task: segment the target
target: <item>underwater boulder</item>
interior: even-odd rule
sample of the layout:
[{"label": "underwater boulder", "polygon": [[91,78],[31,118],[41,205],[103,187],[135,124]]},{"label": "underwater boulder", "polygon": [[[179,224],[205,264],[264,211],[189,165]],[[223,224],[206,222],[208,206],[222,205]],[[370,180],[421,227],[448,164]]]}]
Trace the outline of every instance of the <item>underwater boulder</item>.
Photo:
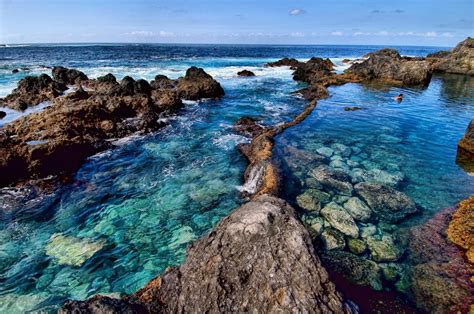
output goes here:
[{"label": "underwater boulder", "polygon": [[106,241],[102,240],[94,241],[90,239],[79,238],[56,233],[52,235],[49,242],[46,247],[46,255],[53,257],[59,265],[67,265],[79,267],[89,259],[97,252],[102,249]]},{"label": "underwater boulder", "polygon": [[353,238],[359,238],[359,230],[357,225],[352,217],[345,209],[334,202],[332,202],[327,205],[321,210],[321,214],[331,225],[335,229],[339,231],[344,234]]},{"label": "underwater boulder", "polygon": [[310,175],[324,186],[329,189],[338,191],[342,194],[350,196],[353,191],[353,187],[351,183],[352,179],[348,174],[343,171],[337,170],[332,168],[325,165],[322,165],[311,171]]},{"label": "underwater boulder", "polygon": [[390,187],[375,183],[362,182],[355,185],[355,191],[370,207],[377,218],[382,221],[391,222],[397,222],[412,214],[418,212],[418,209],[415,203],[405,194]]}]

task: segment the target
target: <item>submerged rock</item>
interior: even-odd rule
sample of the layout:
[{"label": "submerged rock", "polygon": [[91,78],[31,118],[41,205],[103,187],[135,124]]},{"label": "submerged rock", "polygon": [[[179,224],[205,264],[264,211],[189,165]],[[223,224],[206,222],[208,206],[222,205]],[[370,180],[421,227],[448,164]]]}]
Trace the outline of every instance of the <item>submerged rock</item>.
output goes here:
[{"label": "submerged rock", "polygon": [[321,209],[321,203],[320,201],[314,193],[312,193],[312,190],[308,190],[303,193],[299,195],[296,197],[296,201],[299,207],[308,211],[320,213],[319,212]]},{"label": "submerged rock", "polygon": [[396,50],[387,48],[368,54],[368,59],[360,63],[353,64],[346,72],[354,74],[366,81],[371,81],[375,80],[388,83],[406,85],[406,86],[421,85],[425,86],[429,84],[432,74],[430,63],[426,61],[406,58],[402,58]]},{"label": "submerged rock", "polygon": [[382,221],[391,222],[397,222],[412,214],[416,213],[418,209],[414,202],[405,194],[390,187],[379,184],[362,182],[355,185],[355,191],[370,207],[377,218]]},{"label": "submerged rock", "polygon": [[377,263],[347,252],[341,251],[331,251],[322,255],[322,259],[325,265],[330,269],[340,274],[352,283],[365,286],[370,286],[376,290],[382,290],[381,274],[381,270]]},{"label": "submerged rock", "polygon": [[335,190],[345,195],[352,195],[353,189],[351,182],[351,177],[343,171],[337,170],[334,169],[325,165],[322,165],[311,171],[311,176],[318,181],[324,186],[330,189]]},{"label": "submerged rock", "polygon": [[67,265],[79,267],[97,252],[102,249],[105,243],[105,240],[95,241],[88,239],[83,239],[70,236],[66,236],[61,234],[53,234],[51,237],[49,242],[46,247],[46,255],[55,258],[60,265]]},{"label": "submerged rock", "polygon": [[321,214],[331,225],[331,226],[344,234],[353,238],[358,238],[359,234],[359,229],[351,215],[343,208],[338,205],[334,202],[332,202],[327,205],[321,210]]},{"label": "submerged rock", "polygon": [[365,252],[367,248],[367,246],[365,242],[359,239],[349,239],[347,244],[350,251],[354,253],[359,255]]},{"label": "submerged rock", "polygon": [[347,211],[355,220],[362,221],[367,221],[371,218],[372,212],[371,210],[363,201],[356,197],[351,197],[348,201],[344,203],[344,207]]},{"label": "submerged rock", "polygon": [[322,232],[320,237],[323,245],[323,248],[327,251],[336,250],[340,250],[344,249],[346,245],[344,237],[341,233],[333,229],[329,228],[327,228]]},{"label": "submerged rock", "polygon": [[214,99],[222,97],[225,93],[219,82],[215,80],[201,68],[191,67],[186,71],[186,75],[182,78],[178,79],[176,87],[179,97],[189,100],[196,100],[204,98],[214,98]]},{"label": "submerged rock", "polygon": [[390,235],[384,235],[380,238],[372,237],[367,237],[367,244],[371,253],[371,257],[374,261],[379,262],[385,262],[394,261],[398,260],[401,256],[403,252],[395,243],[393,237]]},{"label": "submerged rock", "polygon": [[242,70],[237,73],[238,76],[245,77],[251,77],[256,75],[251,71],[247,70],[246,70]]},{"label": "submerged rock", "polygon": [[461,42],[450,52],[440,52],[433,54],[427,56],[433,64],[432,66],[435,71],[440,72],[452,73],[459,74],[474,75],[474,38],[469,37]]},{"label": "submerged rock", "polygon": [[[146,312],[160,313],[193,312],[287,312],[314,309],[321,312],[342,312],[346,311],[343,301],[315,253],[308,233],[295,216],[294,210],[282,200],[265,195],[259,197],[235,210],[231,215],[221,221],[211,233],[192,244],[189,248],[185,262],[179,267],[170,267],[160,276],[149,282],[145,287],[134,294],[123,298],[126,303],[112,306],[111,311],[118,311],[139,305]],[[72,313],[82,308],[89,308],[95,298],[84,301],[68,302],[62,309],[63,313]]]}]

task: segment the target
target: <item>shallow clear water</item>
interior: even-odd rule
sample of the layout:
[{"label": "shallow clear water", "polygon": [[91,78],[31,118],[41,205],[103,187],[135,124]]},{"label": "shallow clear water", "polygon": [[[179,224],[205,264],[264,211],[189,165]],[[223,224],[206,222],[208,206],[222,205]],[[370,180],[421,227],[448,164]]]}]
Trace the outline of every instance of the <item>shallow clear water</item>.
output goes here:
[{"label": "shallow clear water", "polygon": [[[359,57],[380,47],[344,46],[229,46],[108,45],[104,46],[37,46],[0,49],[0,96],[8,94],[22,76],[50,71],[40,66],[64,65],[79,68],[92,78],[110,72],[120,78],[127,74],[137,78],[151,79],[157,74],[165,74],[173,78],[181,76],[190,65],[201,66],[222,83],[227,95],[222,100],[188,104],[177,117],[170,119],[170,125],[154,134],[116,141],[117,148],[92,157],[78,172],[74,182],[53,195],[42,195],[25,204],[13,204],[5,196],[0,201],[0,294],[0,311],[17,312],[34,309],[52,310],[67,298],[82,299],[98,293],[130,293],[139,288],[170,265],[183,261],[186,244],[207,232],[242,201],[237,187],[241,185],[245,161],[235,148],[236,144],[247,140],[232,131],[231,125],[240,117],[246,115],[255,116],[270,124],[288,120],[305,106],[305,101],[289,95],[291,91],[301,88],[301,84],[293,82],[288,68],[263,68],[264,63],[286,56],[307,59],[313,56],[331,57],[336,62],[348,57]],[[392,103],[391,98],[399,89],[382,91],[365,89],[357,85],[348,85],[330,89],[334,97],[320,103],[315,113],[304,123],[285,132],[277,141],[277,146],[285,144],[301,148],[310,143],[317,145],[332,141],[353,141],[378,161],[390,162],[404,172],[407,179],[402,188],[430,213],[452,204],[472,191],[472,180],[454,165],[455,145],[472,113],[472,96],[462,83],[445,84],[437,78],[426,91],[404,90],[408,97],[400,104]],[[410,55],[424,55],[440,48],[399,47],[402,53]],[[237,78],[236,72],[245,68],[255,71],[257,78]],[[349,103],[368,108],[357,112],[344,112],[341,108]],[[30,71],[11,74],[12,68],[28,66]],[[397,142],[392,138],[378,139],[385,134],[395,137]]]}]

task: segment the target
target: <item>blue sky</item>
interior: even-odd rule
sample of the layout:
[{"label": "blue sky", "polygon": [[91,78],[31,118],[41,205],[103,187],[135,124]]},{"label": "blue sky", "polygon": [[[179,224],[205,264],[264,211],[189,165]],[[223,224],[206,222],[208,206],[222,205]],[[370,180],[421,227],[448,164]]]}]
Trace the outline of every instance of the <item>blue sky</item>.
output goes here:
[{"label": "blue sky", "polygon": [[320,44],[382,44],[452,46],[468,36],[474,36],[474,0],[394,0],[390,1],[358,0],[199,0],[0,0],[0,43],[99,42],[203,43]]}]

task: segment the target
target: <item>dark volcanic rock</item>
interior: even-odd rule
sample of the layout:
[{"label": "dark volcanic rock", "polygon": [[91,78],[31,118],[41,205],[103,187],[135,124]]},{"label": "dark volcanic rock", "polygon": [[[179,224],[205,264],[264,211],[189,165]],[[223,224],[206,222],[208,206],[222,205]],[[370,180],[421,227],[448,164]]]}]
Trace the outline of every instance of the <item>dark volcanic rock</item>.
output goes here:
[{"label": "dark volcanic rock", "polygon": [[392,49],[384,49],[371,53],[367,55],[368,59],[360,63],[353,64],[346,72],[354,74],[366,81],[371,81],[376,80],[384,83],[397,84],[408,86],[415,86],[417,85],[424,86],[428,85],[431,79],[432,73],[431,67],[429,62],[420,60],[416,60],[408,58],[402,58],[396,50]]},{"label": "dark volcanic rock", "polygon": [[197,100],[203,98],[219,98],[225,94],[223,89],[219,83],[215,80],[201,68],[191,67],[186,71],[186,75],[182,78],[178,79],[178,82],[176,87],[179,97],[189,100]]},{"label": "dark volcanic rock", "polygon": [[15,110],[24,110],[30,106],[34,106],[44,101],[53,99],[60,95],[67,88],[64,84],[53,81],[51,77],[46,74],[42,74],[39,76],[28,76],[19,81],[16,89],[13,90],[11,94],[0,100],[0,105],[6,106]]},{"label": "dark volcanic rock", "polygon": [[330,96],[328,91],[323,85],[319,84],[312,84],[308,86],[308,87],[295,92],[295,93],[299,93],[302,94],[304,98],[311,101],[312,100],[316,100],[328,98]]},{"label": "dark volcanic rock", "polygon": [[259,134],[264,130],[264,127],[258,123],[258,120],[251,117],[242,117],[237,120],[233,127],[236,131],[242,134],[251,138],[253,138]]},{"label": "dark volcanic rock", "polygon": [[446,231],[454,209],[447,209],[437,213],[434,217],[422,225],[414,227],[409,231],[409,253],[408,257],[412,265],[411,274],[411,284],[414,300],[418,307],[430,313],[469,313],[469,308],[474,302],[474,296],[471,278],[474,274],[473,267],[466,262],[463,252],[446,239]]},{"label": "dark volcanic rock", "polygon": [[170,89],[175,87],[175,81],[168,78],[167,76],[163,75],[157,75],[150,83],[152,89]]},{"label": "dark volcanic rock", "polygon": [[237,74],[238,76],[247,77],[251,77],[256,75],[251,71],[247,70],[243,70],[241,72],[240,70]]},{"label": "dark volcanic rock", "polygon": [[291,68],[295,68],[301,64],[301,62],[293,58],[284,58],[277,61],[268,63],[265,65],[269,67],[290,66]]},{"label": "dark volcanic rock", "polygon": [[146,313],[146,308],[138,304],[132,304],[123,300],[97,295],[90,299],[86,302],[78,301],[70,301],[66,302],[63,307],[57,312],[62,314],[67,313],[82,313],[86,314],[113,313],[121,314],[142,313]]},{"label": "dark volcanic rock", "polygon": [[88,80],[87,76],[82,72],[78,70],[74,69],[64,68],[66,67],[58,66],[60,67],[55,67],[52,69],[52,73],[54,80],[67,85],[73,85],[82,81],[84,81]]},{"label": "dark volcanic rock", "polygon": [[109,73],[105,75],[97,78],[97,81],[101,83],[109,83],[113,84],[117,83],[116,77],[113,74]]},{"label": "dark volcanic rock", "polygon": [[405,194],[390,187],[379,184],[363,182],[355,185],[355,190],[367,203],[379,220],[390,222],[390,223],[397,222],[403,219],[408,215],[416,213],[418,209],[414,202]]},{"label": "dark volcanic rock", "polygon": [[2,119],[6,116],[6,112],[2,111],[0,111],[0,119]]},{"label": "dark volcanic rock", "polygon": [[[309,234],[295,216],[294,210],[282,200],[274,197],[263,195],[233,211],[231,215],[222,220],[211,233],[189,246],[187,256],[183,266],[169,268],[159,277],[151,281],[142,289],[131,296],[124,298],[128,305],[120,304],[119,300],[114,301],[122,308],[129,308],[133,306],[144,306],[148,312],[159,313],[221,313],[254,312],[258,313],[281,312],[300,312],[311,311],[323,313],[341,313],[349,311],[339,295],[314,251]],[[69,303],[62,309],[64,313],[72,313],[83,308],[89,308],[94,299],[81,302]]]},{"label": "dark volcanic rock", "polygon": [[451,53],[447,54],[443,53],[442,55],[434,55],[428,56],[431,60],[433,64],[432,66],[435,71],[440,72],[452,73],[459,74],[474,75],[474,38],[469,37],[460,43],[455,47]]},{"label": "dark volcanic rock", "polygon": [[320,78],[326,77],[326,76],[330,75],[333,69],[333,63],[329,59],[325,59],[314,57],[305,63],[300,63],[297,67],[293,75],[294,80],[308,82],[308,83],[313,82],[320,82]]}]

